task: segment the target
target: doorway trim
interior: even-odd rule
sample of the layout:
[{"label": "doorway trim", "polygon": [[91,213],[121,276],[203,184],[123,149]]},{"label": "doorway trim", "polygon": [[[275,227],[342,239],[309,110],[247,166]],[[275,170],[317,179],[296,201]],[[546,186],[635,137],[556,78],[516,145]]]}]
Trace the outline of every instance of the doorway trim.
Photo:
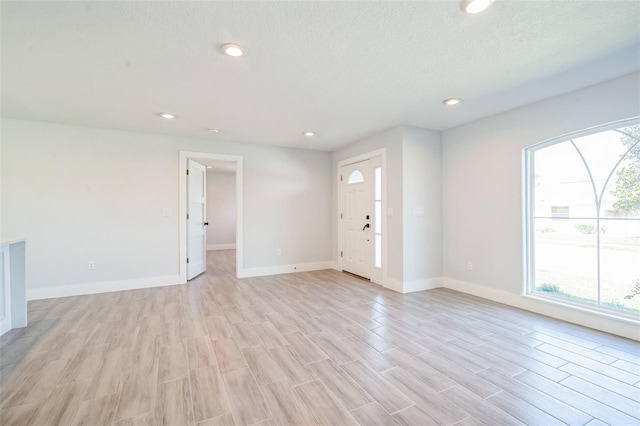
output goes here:
[{"label": "doorway trim", "polygon": [[[386,148],[372,151],[338,161],[336,171],[337,192],[338,196],[336,217],[338,222],[337,231],[338,235],[337,241],[338,269],[343,272],[343,258],[339,255],[343,245],[343,223],[340,215],[343,209],[343,186],[340,177],[343,166],[379,157],[381,157],[382,177],[382,269],[382,278],[381,282],[373,278],[373,273],[370,282],[382,285],[387,281],[387,260],[388,256],[387,245],[388,238],[387,231],[387,171]],[[371,253],[372,259],[372,265],[374,264],[373,260],[374,252],[372,249]]]},{"label": "doorway trim", "polygon": [[236,212],[237,217],[236,224],[236,277],[240,277],[244,275],[243,255],[243,157],[234,155],[218,154],[198,152],[180,151],[179,154],[179,260],[178,258],[180,283],[184,285],[187,281],[187,221],[186,217],[187,207],[187,181],[186,177],[187,163],[188,158],[193,160],[206,159],[232,162],[236,163]]}]

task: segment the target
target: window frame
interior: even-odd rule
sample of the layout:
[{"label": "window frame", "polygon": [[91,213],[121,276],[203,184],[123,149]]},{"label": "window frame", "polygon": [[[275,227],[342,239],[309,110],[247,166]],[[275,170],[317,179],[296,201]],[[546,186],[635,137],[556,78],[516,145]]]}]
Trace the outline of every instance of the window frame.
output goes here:
[{"label": "window frame", "polygon": [[[382,212],[383,197],[382,192],[383,172],[381,164],[372,166],[373,188],[373,212],[374,216],[373,237],[373,268],[376,269],[381,270],[383,265],[382,260],[384,254],[382,241],[383,239],[383,218],[384,214]],[[377,259],[376,250],[380,250],[380,266],[376,264]],[[376,207],[378,202],[380,205],[380,216],[378,216]],[[377,232],[377,226],[378,222],[380,226],[380,232]],[[379,170],[379,179],[378,181],[377,170]],[[381,237],[379,243],[377,237]],[[377,197],[379,191],[380,195],[380,198]]]},{"label": "window frame", "polygon": [[[636,324],[640,323],[640,315],[597,304],[583,302],[535,291],[535,218],[534,214],[535,206],[535,152],[548,147],[574,139],[598,133],[640,124],[640,116],[611,122],[564,134],[522,148],[522,182],[523,208],[522,212],[523,232],[523,296],[572,308],[581,311],[611,317]],[[602,285],[598,281],[598,286]]]},{"label": "window frame", "polygon": [[347,178],[347,184],[350,185],[360,184],[365,182],[365,178],[361,170],[357,169],[354,169]]}]

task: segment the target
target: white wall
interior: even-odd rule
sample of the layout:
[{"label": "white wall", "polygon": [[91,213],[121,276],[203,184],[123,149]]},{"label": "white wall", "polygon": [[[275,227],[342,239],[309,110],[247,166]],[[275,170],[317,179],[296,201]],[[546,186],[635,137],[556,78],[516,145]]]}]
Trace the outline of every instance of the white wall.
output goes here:
[{"label": "white wall", "polygon": [[236,219],[237,215],[236,206],[236,180],[235,173],[231,172],[224,173],[207,171],[206,180],[207,221],[209,224],[207,228],[207,249],[214,249],[235,248],[236,242]]},{"label": "white wall", "polygon": [[[330,153],[129,132],[3,118],[1,131],[2,141],[2,236],[27,237],[28,288],[32,297],[51,297],[64,287],[65,294],[80,294],[84,289],[113,289],[147,283],[170,284],[178,280],[178,187],[179,151],[185,151],[239,155],[244,156],[244,267],[251,268],[330,262],[332,250],[331,223],[332,182]],[[172,217],[162,217],[162,208],[172,208]],[[96,269],[91,271],[86,268],[89,260],[96,261]],[[275,256],[276,248],[282,248],[282,256]]]},{"label": "white wall", "polygon": [[[413,127],[403,127],[403,273],[405,292],[437,286],[441,285],[442,267],[442,155],[441,132]],[[421,209],[422,214],[414,210]]]},{"label": "white wall", "polygon": [[[244,156],[244,267],[262,271],[291,265],[327,263],[337,259],[337,161],[386,147],[387,157],[387,206],[395,211],[388,219],[388,277],[401,283],[438,277],[438,222],[442,221],[442,263],[446,286],[623,335],[638,335],[636,327],[523,298],[521,155],[524,147],[561,134],[640,114],[640,74],[634,74],[507,112],[442,132],[442,213],[438,217],[438,132],[402,127],[392,129],[334,152],[329,153],[138,133],[10,119],[2,119],[1,174],[1,237],[27,237],[27,271],[30,294],[50,295],[63,286],[86,286],[96,283],[107,289],[124,281],[170,283],[178,277],[178,152],[185,151],[240,155]],[[426,209],[423,219],[412,216],[414,206]],[[174,216],[162,217],[162,208],[172,208]],[[97,262],[95,271],[86,270],[89,259]],[[473,260],[474,271],[466,271],[466,260]]]},{"label": "white wall", "polygon": [[[609,327],[608,331],[638,335],[637,329],[627,328],[628,324],[608,323],[603,318],[580,314],[566,309],[546,306],[520,296],[523,292],[523,222],[522,199],[522,149],[532,144],[570,132],[639,115],[640,111],[640,74],[636,73],[503,113],[443,132],[443,241],[445,285],[545,313],[549,313],[594,327]],[[473,261],[473,271],[466,271],[467,260]]]},{"label": "white wall", "polygon": [[[339,161],[384,148],[387,154],[386,174],[387,180],[387,208],[393,209],[393,215],[387,217],[387,229],[382,238],[387,238],[387,279],[383,285],[405,293],[440,286],[442,274],[442,188],[441,169],[442,153],[440,132],[407,126],[401,126],[384,132],[336,151],[333,156],[335,170]],[[334,221],[334,234],[337,238],[339,223],[336,215]],[[414,207],[423,210],[422,216],[414,216]],[[334,177],[334,183],[337,189],[337,181]],[[337,252],[334,255],[337,260]]]}]

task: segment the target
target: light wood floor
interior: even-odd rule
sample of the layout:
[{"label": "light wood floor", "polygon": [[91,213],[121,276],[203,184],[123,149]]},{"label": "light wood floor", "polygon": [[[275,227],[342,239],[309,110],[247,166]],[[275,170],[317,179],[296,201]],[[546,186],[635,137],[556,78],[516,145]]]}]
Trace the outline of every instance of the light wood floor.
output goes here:
[{"label": "light wood floor", "polygon": [[9,332],[1,340],[0,424],[169,425],[323,424],[332,425],[471,425],[640,424],[640,348],[637,343],[443,289],[401,295],[343,273],[327,271],[237,280],[233,277],[234,251],[209,252],[208,272],[187,285],[29,302],[29,328]]}]

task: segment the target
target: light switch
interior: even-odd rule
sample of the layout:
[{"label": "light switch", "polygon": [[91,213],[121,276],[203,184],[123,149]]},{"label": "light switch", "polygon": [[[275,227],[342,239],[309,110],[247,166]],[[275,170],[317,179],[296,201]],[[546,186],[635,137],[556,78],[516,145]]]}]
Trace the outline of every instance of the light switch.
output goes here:
[{"label": "light switch", "polygon": [[172,209],[170,208],[164,208],[163,211],[163,216],[166,217],[172,216]]},{"label": "light switch", "polygon": [[387,216],[393,216],[394,213],[393,208],[387,208]]},{"label": "light switch", "polygon": [[424,216],[424,209],[422,208],[413,208],[413,216],[417,217],[422,216]]}]

